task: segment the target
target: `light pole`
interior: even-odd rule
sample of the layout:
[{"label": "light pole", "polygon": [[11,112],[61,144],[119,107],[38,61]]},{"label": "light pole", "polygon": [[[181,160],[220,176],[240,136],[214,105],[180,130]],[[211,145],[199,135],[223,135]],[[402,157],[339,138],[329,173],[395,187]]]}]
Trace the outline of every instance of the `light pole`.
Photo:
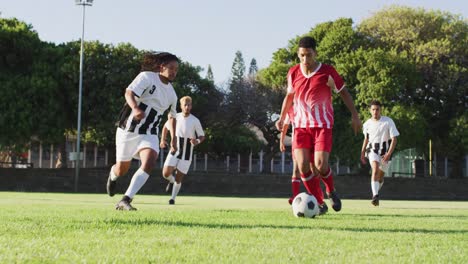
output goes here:
[{"label": "light pole", "polygon": [[80,58],[80,62],[79,71],[80,69],[79,78],[79,93],[78,106],[77,129],[77,144],[76,167],[74,183],[74,191],[78,193],[79,166],[80,168],[80,148],[81,126],[81,119],[82,93],[83,71],[84,45],[84,40],[85,18],[85,6],[92,6],[93,0],[75,0],[76,5],[80,5],[83,6],[82,19],[82,34],[81,41]]}]

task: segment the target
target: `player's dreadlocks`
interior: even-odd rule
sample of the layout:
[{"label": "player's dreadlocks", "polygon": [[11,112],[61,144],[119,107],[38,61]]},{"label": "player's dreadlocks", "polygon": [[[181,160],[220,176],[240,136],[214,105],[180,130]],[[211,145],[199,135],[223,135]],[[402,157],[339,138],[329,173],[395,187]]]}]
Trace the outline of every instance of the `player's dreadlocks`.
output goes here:
[{"label": "player's dreadlocks", "polygon": [[168,52],[149,52],[145,54],[144,55],[141,67],[141,71],[154,71],[155,69],[159,69],[160,66],[165,65],[171,62],[171,61],[175,61],[180,62],[180,60],[174,55]]}]

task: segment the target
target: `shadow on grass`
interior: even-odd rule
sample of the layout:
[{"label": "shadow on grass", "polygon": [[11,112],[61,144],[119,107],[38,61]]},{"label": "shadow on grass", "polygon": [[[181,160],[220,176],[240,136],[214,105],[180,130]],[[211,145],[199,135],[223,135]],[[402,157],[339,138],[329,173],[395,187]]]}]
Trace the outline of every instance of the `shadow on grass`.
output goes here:
[{"label": "shadow on grass", "polygon": [[352,217],[355,219],[360,218],[373,217],[377,217],[381,218],[385,217],[398,218],[422,218],[426,219],[433,218],[446,218],[464,220],[468,220],[468,217],[464,215],[425,215],[427,214],[422,215],[418,215],[400,214],[358,214],[340,213],[340,215],[344,215]]},{"label": "shadow on grass", "polygon": [[[468,234],[468,230],[445,230],[441,229],[435,230],[419,228],[404,229],[390,228],[366,228],[338,227],[333,227],[318,225],[311,226],[307,225],[282,225],[260,224],[255,224],[251,225],[245,224],[206,223],[189,222],[179,221],[171,221],[154,219],[111,219],[102,221],[107,224],[114,225],[130,226],[135,225],[154,225],[163,226],[186,227],[195,227],[215,229],[259,229],[263,228],[268,229],[285,229],[316,230],[343,231],[356,232],[360,233],[364,232],[379,233],[384,233],[388,232],[392,233],[431,234]],[[314,221],[312,218],[310,221]]]}]

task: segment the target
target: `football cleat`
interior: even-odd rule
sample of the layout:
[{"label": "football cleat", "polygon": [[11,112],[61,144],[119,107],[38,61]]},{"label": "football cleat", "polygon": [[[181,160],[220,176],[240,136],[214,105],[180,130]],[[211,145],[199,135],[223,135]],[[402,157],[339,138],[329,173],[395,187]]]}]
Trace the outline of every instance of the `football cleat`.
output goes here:
[{"label": "football cleat", "polygon": [[328,211],[328,207],[326,203],[321,204],[323,205],[319,205],[319,215],[323,215],[327,213]]},{"label": "football cleat", "polygon": [[111,176],[109,175],[106,186],[106,190],[108,195],[112,197],[113,196],[115,195],[116,191],[116,181],[112,181],[111,178]]},{"label": "football cleat", "polygon": [[332,208],[337,212],[341,210],[342,206],[341,200],[340,199],[336,191],[332,191],[331,193],[327,193],[328,198],[329,198],[332,205]]},{"label": "football cleat", "polygon": [[372,205],[377,206],[379,206],[379,197],[380,196],[377,195],[373,196],[373,197],[371,201]]},{"label": "football cleat", "polygon": [[116,205],[116,210],[133,211],[135,211],[138,210],[131,205],[132,198],[131,200],[128,196],[124,196],[121,201],[119,201]]},{"label": "football cleat", "polygon": [[169,201],[169,205],[174,205],[175,204],[175,200],[174,199],[170,199]]},{"label": "football cleat", "polygon": [[291,197],[288,199],[288,202],[291,206],[292,204],[292,203],[294,199],[295,198]]}]

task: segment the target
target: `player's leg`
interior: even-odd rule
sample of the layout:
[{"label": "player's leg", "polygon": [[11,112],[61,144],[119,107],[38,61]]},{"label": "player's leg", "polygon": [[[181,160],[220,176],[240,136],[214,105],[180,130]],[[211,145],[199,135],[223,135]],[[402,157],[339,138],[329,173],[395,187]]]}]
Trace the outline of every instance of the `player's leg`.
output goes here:
[{"label": "player's leg", "polygon": [[154,149],[148,148],[144,148],[139,151],[139,155],[141,160],[141,165],[139,169],[135,172],[133,176],[129,186],[124,196],[121,201],[117,205],[117,209],[124,210],[137,210],[130,204],[136,194],[141,188],[145,183],[149,177],[149,174],[155,166],[158,154]]},{"label": "player's leg", "polygon": [[379,182],[380,184],[379,189],[381,190],[384,183],[384,177],[386,173],[387,175],[391,162],[392,161],[388,161],[384,163],[380,163],[380,168],[379,166],[380,172]]},{"label": "player's leg", "polygon": [[174,175],[173,175],[176,168],[177,163],[177,159],[174,155],[170,154],[168,154],[168,155],[166,158],[164,165],[163,164],[162,176],[171,183],[174,183],[175,179]]},{"label": "player's leg", "polygon": [[[379,197],[380,181],[379,183],[380,175],[379,163],[377,160],[373,159],[370,158],[370,164],[372,169],[371,182],[372,198],[371,202],[374,206],[378,206],[379,204]],[[371,156],[370,154],[369,157]]]},{"label": "player's leg", "polygon": [[110,170],[106,186],[106,189],[109,196],[114,196],[116,192],[116,182],[119,177],[125,175],[128,171],[130,167],[134,152],[136,151],[137,147],[139,141],[137,140],[126,132],[119,128],[118,128],[116,132],[116,164],[113,165]]},{"label": "player's leg", "polygon": [[177,173],[175,178],[175,182],[172,189],[172,195],[170,201],[169,199],[169,204],[175,204],[175,201],[178,194],[181,188],[183,178],[184,178],[188,171],[191,163],[191,161],[181,160],[177,163]]},{"label": "player's leg", "polygon": [[165,191],[168,193],[172,191],[173,185],[175,181],[175,178],[174,173],[176,169],[177,164],[179,160],[176,156],[169,153],[166,158],[163,168],[162,173],[163,178],[165,178],[168,182],[167,187],[166,185]]},{"label": "player's leg", "polygon": [[291,181],[292,192],[292,196],[288,199],[289,204],[292,204],[293,199],[299,194],[300,190],[300,183],[301,181],[299,172],[297,164],[293,156],[293,169]]},{"label": "player's leg", "polygon": [[172,193],[170,201],[169,199],[169,204],[175,204],[175,201],[178,194],[181,188],[183,177],[184,179],[185,174],[184,174],[178,170],[177,171],[175,179],[176,177],[176,179],[172,189]]},{"label": "player's leg", "polygon": [[318,180],[318,182],[315,187],[316,188],[316,192],[315,196],[320,198],[323,202],[324,203],[320,204],[319,203],[320,215],[322,215],[328,212],[328,207],[325,201],[324,200],[324,195],[322,189],[320,185],[320,179],[319,181],[320,175],[318,169],[314,166],[315,155],[313,151],[311,151],[311,160],[310,165],[312,172],[313,170],[313,175],[317,175],[315,176]]},{"label": "player's leg", "polygon": [[106,189],[109,196],[114,196],[116,192],[116,183],[118,178],[126,174],[128,171],[130,167],[131,163],[131,161],[117,161],[111,168],[109,174],[106,186]]},{"label": "player's leg", "polygon": [[296,160],[298,164],[299,172],[303,183],[307,191],[311,194],[315,196],[317,200],[319,205],[321,205],[324,203],[322,197],[318,191],[319,187],[319,178],[314,175],[310,167],[310,149],[305,149],[299,148],[295,150]]},{"label": "player's leg", "polygon": [[314,157],[315,155],[315,165],[320,174],[321,178],[325,185],[327,195],[330,200],[332,207],[335,211],[340,211],[342,206],[341,200],[338,195],[334,185],[334,181],[333,172],[329,166],[329,158],[332,146],[332,130],[324,128],[314,128],[315,144],[314,148],[315,150]]}]

